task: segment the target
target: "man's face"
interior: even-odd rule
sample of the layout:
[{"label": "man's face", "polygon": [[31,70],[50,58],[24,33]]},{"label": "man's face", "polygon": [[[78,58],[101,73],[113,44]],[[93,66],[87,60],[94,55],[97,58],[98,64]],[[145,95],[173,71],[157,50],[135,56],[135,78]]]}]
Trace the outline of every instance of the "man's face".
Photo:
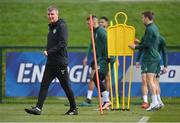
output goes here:
[{"label": "man's face", "polygon": [[142,16],[142,21],[145,26],[148,22],[149,20],[149,19],[143,15]]},{"label": "man's face", "polygon": [[97,18],[93,18],[93,28],[97,28],[99,26],[98,19]]},{"label": "man's face", "polygon": [[108,22],[104,19],[100,19],[99,21],[99,25],[105,28],[109,27],[108,26]]},{"label": "man's face", "polygon": [[51,10],[53,11],[48,11],[48,13],[47,14],[49,23],[56,23],[54,22],[58,21],[58,12],[55,10]]},{"label": "man's face", "polygon": [[[92,20],[93,28],[96,28],[98,25],[98,18],[97,20],[96,18]],[[86,23],[89,28],[90,28],[90,20],[86,20]]]}]

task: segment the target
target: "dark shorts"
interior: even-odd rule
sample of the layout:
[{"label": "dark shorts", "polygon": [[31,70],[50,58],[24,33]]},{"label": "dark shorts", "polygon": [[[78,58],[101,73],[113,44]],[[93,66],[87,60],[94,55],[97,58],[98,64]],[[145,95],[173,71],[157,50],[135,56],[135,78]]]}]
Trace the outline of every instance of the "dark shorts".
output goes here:
[{"label": "dark shorts", "polygon": [[141,72],[142,74],[145,73],[155,73],[156,74],[160,72],[160,62],[142,62],[141,68]]},{"label": "dark shorts", "polygon": [[[91,63],[91,68],[94,69],[95,69],[95,66],[94,59]],[[108,58],[108,63],[110,63],[110,58]]]}]

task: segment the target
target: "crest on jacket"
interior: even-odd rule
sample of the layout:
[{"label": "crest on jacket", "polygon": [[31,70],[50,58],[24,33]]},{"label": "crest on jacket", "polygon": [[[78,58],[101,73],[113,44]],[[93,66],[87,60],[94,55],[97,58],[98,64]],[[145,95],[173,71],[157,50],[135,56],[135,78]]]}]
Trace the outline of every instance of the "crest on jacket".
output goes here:
[{"label": "crest on jacket", "polygon": [[57,33],[56,32],[56,29],[53,29],[53,34]]}]

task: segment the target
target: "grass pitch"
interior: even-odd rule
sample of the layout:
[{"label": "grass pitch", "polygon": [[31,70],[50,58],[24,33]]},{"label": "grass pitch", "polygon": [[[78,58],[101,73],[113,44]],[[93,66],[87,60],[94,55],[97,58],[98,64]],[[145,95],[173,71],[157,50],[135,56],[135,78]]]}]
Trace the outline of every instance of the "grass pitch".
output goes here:
[{"label": "grass pitch", "polygon": [[[36,100],[37,99],[16,99],[9,103],[4,104],[0,104],[0,122],[138,122],[142,121],[153,122],[180,122],[180,118],[179,116],[180,112],[180,108],[179,104],[180,102],[180,98],[163,98],[164,102],[165,102],[165,106],[163,109],[156,111],[148,112],[140,108],[141,104],[141,99],[139,98],[132,98],[131,111],[104,111],[104,115],[100,115],[100,111],[95,111],[94,109],[98,108],[97,98],[93,98],[93,104],[95,104],[91,107],[78,107],[79,111],[79,115],[77,116],[65,116],[64,113],[70,108],[63,105],[68,102],[67,101],[67,100],[63,98],[48,98],[44,106],[43,110],[42,115],[38,116],[31,115],[24,112],[24,108],[35,104]],[[83,97],[79,97],[75,100],[79,103],[83,101]]]}]

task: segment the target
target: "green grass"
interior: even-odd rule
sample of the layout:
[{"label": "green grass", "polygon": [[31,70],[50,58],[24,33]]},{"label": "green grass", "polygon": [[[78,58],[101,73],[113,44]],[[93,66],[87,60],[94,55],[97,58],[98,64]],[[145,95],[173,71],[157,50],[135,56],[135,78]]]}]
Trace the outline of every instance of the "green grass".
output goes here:
[{"label": "green grass", "polygon": [[[94,111],[98,106],[96,101],[98,100],[95,98],[93,99],[94,105],[91,107],[79,107],[79,115],[77,116],[65,116],[63,115],[68,109],[69,108],[64,106],[64,103],[67,103],[67,100],[63,98],[49,98],[47,99],[43,109],[42,115],[38,116],[29,115],[24,112],[24,107],[29,107],[35,103],[37,101],[34,99],[20,99],[15,99],[8,103],[4,104],[0,104],[0,121],[7,122],[22,122],[20,121],[27,122],[39,122],[37,121],[46,122],[137,122],[144,116],[149,117],[148,121],[153,122],[175,122],[180,121],[179,115],[180,107],[178,106],[180,102],[180,98],[164,98],[165,106],[164,108],[158,111],[148,112],[140,108],[141,102],[140,98],[132,98],[132,100],[131,111],[104,111],[104,115],[100,115],[99,111]],[[83,98],[79,97],[78,96],[77,101],[77,103],[82,102]]]},{"label": "green grass", "polygon": [[89,32],[86,26],[85,21],[86,17],[90,14],[95,14],[100,17],[101,16],[107,16],[110,20],[114,20],[114,16],[116,12],[120,11],[124,11],[128,16],[128,24],[135,26],[136,30],[136,36],[140,39],[144,32],[144,27],[141,21],[141,12],[147,10],[151,10],[155,12],[156,18],[156,23],[158,26],[162,35],[167,39],[167,44],[170,45],[180,46],[179,38],[180,36],[180,25],[178,20],[180,20],[180,15],[179,10],[180,2],[176,1],[146,2],[99,2],[99,0],[46,0],[0,0],[0,11],[1,15],[0,20],[0,46],[5,45],[13,45],[11,46],[20,45],[28,45],[26,46],[35,45],[35,46],[40,45],[46,46],[47,25],[46,8],[50,5],[56,5],[60,10],[60,17],[64,18],[67,21],[69,30],[69,46],[86,46],[89,44],[90,40]]}]

